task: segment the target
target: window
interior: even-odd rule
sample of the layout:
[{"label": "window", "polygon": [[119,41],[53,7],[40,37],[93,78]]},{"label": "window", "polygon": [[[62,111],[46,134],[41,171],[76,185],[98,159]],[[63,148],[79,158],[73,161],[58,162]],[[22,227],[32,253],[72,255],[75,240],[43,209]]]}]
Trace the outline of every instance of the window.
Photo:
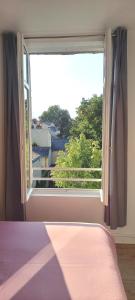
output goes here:
[{"label": "window", "polygon": [[[32,120],[32,124],[30,118],[30,91],[28,77],[29,72],[28,70],[27,53],[24,54],[24,84],[25,106],[25,129],[26,151],[27,187],[31,186],[31,173],[33,173],[33,181],[32,186],[35,188],[64,188],[101,189],[102,165],[102,113],[103,91],[103,39],[97,42],[95,38],[90,47],[88,39],[83,41],[73,41],[74,39],[65,42],[52,39],[52,41],[37,41],[32,39],[27,41],[27,45],[30,53],[32,90],[32,105],[33,109]],[[80,88],[82,84],[81,80],[83,76],[78,76],[81,68],[78,63],[83,64],[84,90]],[[70,85],[65,75],[68,69],[69,73],[73,72],[74,74]],[[77,100],[71,96],[72,91],[81,90]],[[89,86],[94,85],[92,77],[95,78],[95,88],[90,87],[88,92],[88,85],[85,81],[89,81]],[[71,95],[68,102],[67,94]],[[42,94],[43,85],[45,93]],[[58,91],[56,97],[54,91]],[[63,97],[63,102],[59,99]],[[30,155],[32,147],[32,157]],[[51,94],[54,99],[51,100]],[[34,54],[42,54],[40,56]],[[92,68],[93,73],[90,74]],[[64,64],[66,66],[64,71]],[[91,60],[91,66],[89,64]],[[75,82],[75,76],[77,77]]]},{"label": "window", "polygon": [[26,178],[26,182],[27,192],[31,187],[31,171],[32,166],[31,157],[31,100],[30,81],[30,74],[29,55],[25,47],[24,46],[23,61],[23,72],[24,90],[24,127],[25,137],[24,135],[25,143],[25,162]]}]

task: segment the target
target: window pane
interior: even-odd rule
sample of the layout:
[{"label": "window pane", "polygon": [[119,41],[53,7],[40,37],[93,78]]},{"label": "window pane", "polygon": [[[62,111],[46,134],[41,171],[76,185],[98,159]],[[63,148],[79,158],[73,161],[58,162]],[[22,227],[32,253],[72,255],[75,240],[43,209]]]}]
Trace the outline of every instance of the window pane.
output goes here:
[{"label": "window pane", "polygon": [[27,187],[28,188],[30,188],[30,164],[31,166],[30,161],[30,146],[31,148],[30,141],[30,128],[29,111],[29,104],[30,106],[29,99],[29,92],[25,87],[24,89],[24,93],[25,109],[25,120],[24,118],[25,124],[25,151],[26,171]]}]

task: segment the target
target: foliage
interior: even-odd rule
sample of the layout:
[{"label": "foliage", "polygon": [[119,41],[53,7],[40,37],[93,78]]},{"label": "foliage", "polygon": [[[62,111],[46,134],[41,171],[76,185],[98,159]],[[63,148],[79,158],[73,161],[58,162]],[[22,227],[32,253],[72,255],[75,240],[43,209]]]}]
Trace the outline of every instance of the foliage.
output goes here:
[{"label": "foliage", "polygon": [[103,98],[101,94],[101,96],[93,95],[94,96],[90,99],[87,100],[83,97],[80,105],[77,109],[77,115],[75,119],[74,121],[73,119],[72,126],[70,132],[70,136],[79,138],[80,134],[82,133],[85,135],[86,139],[90,139],[94,141],[98,141],[101,149],[102,145],[102,106]]},{"label": "foliage", "polygon": [[[71,168],[93,168],[91,167],[97,168],[101,167],[101,152],[98,141],[95,141],[87,139],[86,138],[84,134],[81,134],[79,138],[71,138],[68,144],[66,144],[65,151],[60,151],[56,163],[56,167]],[[56,171],[55,168],[54,169],[51,173],[52,177],[55,178],[99,178],[102,176],[101,175],[100,171],[93,172],[83,171]],[[55,185],[58,187],[69,188],[100,188],[100,183],[94,182],[76,182],[56,181]]]},{"label": "foliage", "polygon": [[38,146],[36,142],[33,142],[32,145],[32,147],[37,147]]},{"label": "foliage", "polygon": [[69,113],[68,110],[61,109],[59,105],[53,105],[55,106],[50,106],[46,112],[45,110],[39,118],[42,122],[49,122],[54,123],[54,124],[60,131],[60,136],[63,137],[67,137],[69,136],[69,132],[71,125],[71,118]]}]

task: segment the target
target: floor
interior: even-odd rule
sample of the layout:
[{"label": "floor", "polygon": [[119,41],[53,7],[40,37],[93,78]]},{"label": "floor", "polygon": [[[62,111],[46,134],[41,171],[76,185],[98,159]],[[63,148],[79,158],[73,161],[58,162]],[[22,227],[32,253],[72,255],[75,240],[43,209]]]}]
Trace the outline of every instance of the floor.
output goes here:
[{"label": "floor", "polygon": [[118,259],[119,265],[124,285],[128,300],[135,300],[135,245],[119,244],[115,246],[117,247]]}]

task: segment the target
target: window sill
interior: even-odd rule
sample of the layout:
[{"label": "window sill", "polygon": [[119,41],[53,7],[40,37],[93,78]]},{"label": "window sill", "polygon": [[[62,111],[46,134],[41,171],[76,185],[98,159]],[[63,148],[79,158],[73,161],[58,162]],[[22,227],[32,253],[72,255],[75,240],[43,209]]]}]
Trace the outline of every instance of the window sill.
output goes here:
[{"label": "window sill", "polygon": [[50,189],[44,188],[46,189],[41,188],[41,189],[36,188],[35,190],[35,187],[32,191],[31,196],[39,196],[56,197],[75,197],[92,198],[99,198],[100,201],[101,199],[101,190],[97,190],[75,189]]}]

